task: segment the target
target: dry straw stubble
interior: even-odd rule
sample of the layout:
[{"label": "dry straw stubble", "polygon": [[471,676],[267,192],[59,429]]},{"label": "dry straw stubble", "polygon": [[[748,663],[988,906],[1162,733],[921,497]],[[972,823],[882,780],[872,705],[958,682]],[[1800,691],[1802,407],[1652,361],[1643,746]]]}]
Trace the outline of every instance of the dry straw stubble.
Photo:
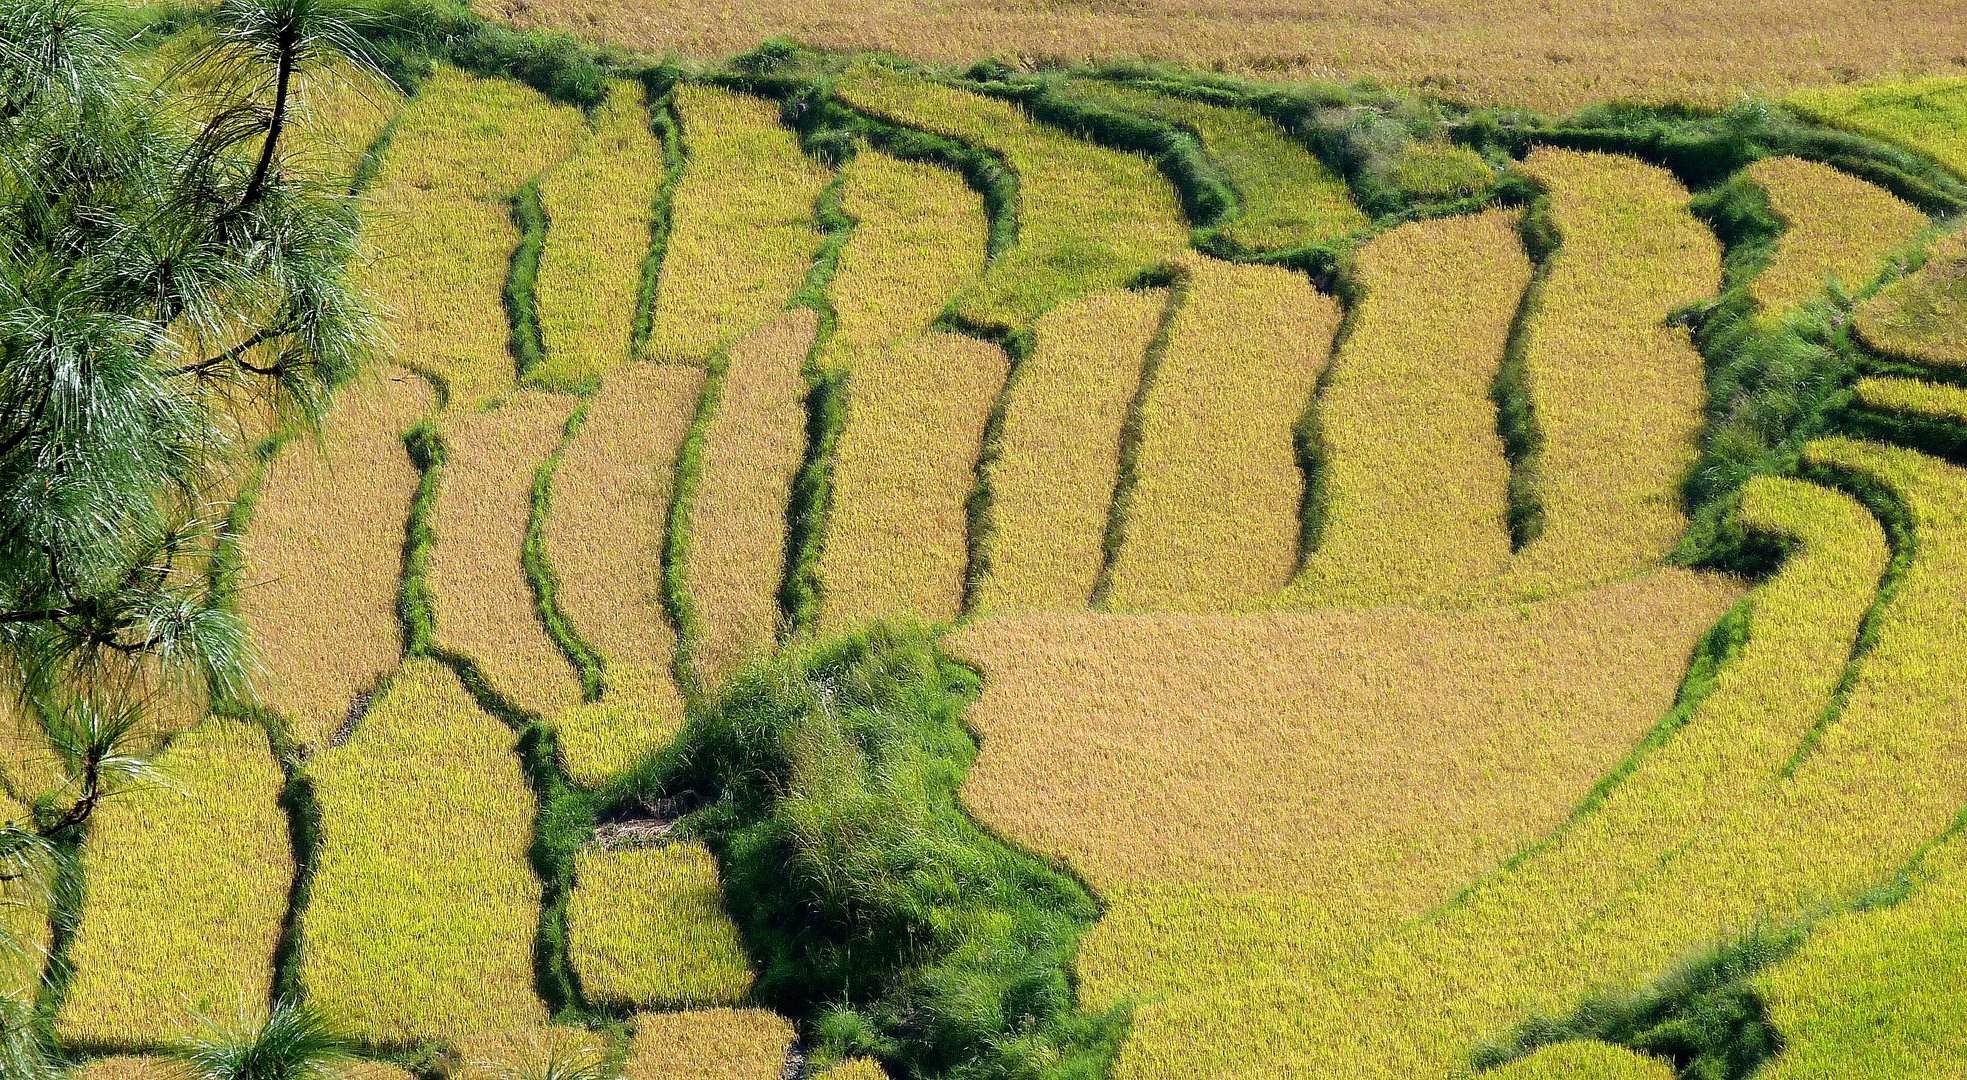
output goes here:
[{"label": "dry straw stubble", "polygon": [[511,387],[518,377],[510,354],[503,294],[510,258],[519,239],[506,198],[539,173],[573,153],[586,129],[580,113],[517,83],[499,79],[475,79],[441,66],[403,111],[370,200],[364,228],[363,283],[391,315],[387,323],[397,360],[442,382],[453,408],[469,408]]},{"label": "dry straw stubble", "polygon": [[569,958],[588,999],[644,1009],[738,1004],[749,994],[754,978],[736,928],[725,911],[717,865],[709,851],[697,842],[677,842],[654,847],[616,851],[586,850],[578,856],[575,869],[576,884],[568,910]]},{"label": "dry straw stubble", "polygon": [[1115,609],[1224,609],[1248,605],[1285,585],[1298,566],[1304,479],[1294,438],[1340,321],[1339,305],[1298,273],[1277,267],[1237,265],[1193,254],[1184,258],[1185,296],[1142,406],[1137,482],[1123,523],[1124,539],[1113,566],[1109,601]]},{"label": "dry straw stubble", "polygon": [[1747,177],[1765,191],[1773,211],[1785,226],[1767,267],[1750,283],[1749,292],[1767,316],[1781,317],[1824,291],[1827,280],[1834,280],[1846,294],[1856,294],[1880,272],[1889,256],[1929,226],[1925,214],[1883,189],[1823,164],[1790,157],[1771,157],[1757,162],[1746,170]]},{"label": "dry straw stubble", "polygon": [[534,993],[533,944],[542,893],[529,861],[535,800],[514,750],[516,738],[507,727],[481,710],[453,673],[435,660],[417,659],[405,663],[345,744],[315,757],[309,765],[321,811],[321,843],[310,902],[304,915],[302,977],[310,1002],[354,1035],[378,1043],[449,1039],[461,1034],[532,1028],[547,1023],[546,1009]]},{"label": "dry straw stubble", "polygon": [[93,1045],[161,1045],[180,1035],[202,1013],[220,1014],[244,1004],[264,1001],[271,992],[274,960],[295,868],[282,796],[285,778],[263,732],[255,726],[214,718],[178,736],[154,762],[163,780],[104,803],[91,822],[81,862],[88,889],[79,927],[66,956],[75,969],[56,1025],[62,1039]]},{"label": "dry straw stubble", "polygon": [[288,720],[290,733],[307,747],[322,748],[344,723],[357,698],[396,666],[402,646],[396,611],[404,529],[420,477],[403,444],[403,434],[434,408],[437,400],[427,381],[400,369],[385,367],[377,376],[342,389],[318,439],[302,436],[289,441],[266,467],[241,544],[242,568],[239,608],[268,672],[260,687],[269,705]]},{"label": "dry straw stubble", "polygon": [[529,381],[554,390],[572,390],[630,359],[631,335],[637,314],[643,260],[649,251],[655,199],[665,171],[663,147],[651,128],[645,89],[636,81],[617,81],[592,119],[593,131],[572,158],[549,171],[539,189],[550,227],[536,278],[536,301],[546,359],[527,375]]},{"label": "dry straw stubble", "polygon": [[672,224],[657,285],[649,356],[664,362],[701,362],[775,314],[801,285],[822,239],[812,220],[813,207],[829,179],[824,167],[804,154],[793,131],[780,124],[777,105],[762,99],[713,87],[685,84],[677,87],[674,99],[688,156],[672,201]]},{"label": "dry straw stubble", "polygon": [[429,559],[428,580],[438,648],[473,660],[500,695],[522,708],[544,717],[580,702],[580,687],[572,665],[546,633],[522,561],[536,471],[558,445],[574,399],[525,389],[491,411],[454,414],[444,426],[445,452],[432,527],[438,537]]},{"label": "dry straw stubble", "polygon": [[1120,464],[1121,445],[1129,407],[1137,392],[1145,356],[1171,300],[1169,289],[1107,291],[1054,308],[1035,324],[1033,353],[1022,363],[1007,400],[1001,448],[990,472],[993,530],[989,538],[988,570],[978,593],[978,610],[995,613],[1085,607],[1091,598],[1104,558],[1103,544]]},{"label": "dry straw stubble", "polygon": [[696,368],[639,364],[615,369],[605,377],[552,477],[551,510],[543,527],[546,553],[558,579],[557,604],[585,641],[602,655],[605,679],[603,701],[560,713],[555,720],[562,756],[572,776],[584,783],[595,782],[666,742],[681,724],[683,703],[671,674],[677,641],[663,601],[663,551],[675,483],[675,463],[696,411],[705,377]]},{"label": "dry straw stubble", "polygon": [[1375,237],[1358,254],[1357,273],[1362,294],[1317,406],[1325,505],[1317,550],[1287,596],[1290,603],[1359,604],[1447,600],[1505,571],[1512,556],[1504,513],[1509,475],[1490,391],[1532,268],[1520,242],[1516,212],[1493,211],[1479,215],[1414,223]]},{"label": "dry straw stubble", "polygon": [[1550,193],[1550,210],[1561,239],[1528,331],[1525,379],[1543,444],[1537,462],[1545,524],[1541,535],[1523,548],[1513,572],[1513,587],[1532,596],[1626,575],[1657,560],[1684,530],[1679,485],[1694,461],[1706,396],[1705,363],[1684,330],[1666,322],[1677,308],[1714,295],[1721,283],[1721,248],[1713,233],[1688,211],[1688,191],[1666,170],[1623,155],[1539,148],[1520,167]]}]

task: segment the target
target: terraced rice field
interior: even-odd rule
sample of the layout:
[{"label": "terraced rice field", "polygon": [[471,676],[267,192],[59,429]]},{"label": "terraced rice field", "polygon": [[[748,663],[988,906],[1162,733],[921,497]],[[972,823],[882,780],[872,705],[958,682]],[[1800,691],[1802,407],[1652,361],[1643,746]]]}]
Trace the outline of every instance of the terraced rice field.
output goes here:
[{"label": "terraced rice field", "polygon": [[[949,60],[988,40],[1035,55],[1139,53],[1218,61],[1210,74],[1148,63],[959,69],[777,44],[745,59],[675,65],[472,25],[400,96],[337,106],[313,168],[361,174],[364,276],[385,309],[387,365],[342,390],[318,432],[282,425],[230,466],[243,483],[209,567],[258,649],[255,693],[217,696],[141,749],[158,774],[68,835],[53,905],[0,878],[0,919],[32,947],[0,966],[82,1080],[188,1080],[171,1054],[190,1027],[302,1000],[351,1041],[346,1080],[1272,1080],[1828,1080],[1967,1075],[1960,899],[1967,890],[1967,182],[1947,8],[1891,3],[1838,59],[1855,76],[1899,59],[1931,77],[1831,86],[1822,77],[1849,16],[1768,3],[1763,54],[1639,11],[1634,34],[1560,45],[1580,15],[1509,7],[1428,24],[1431,96],[1337,84],[1256,83],[1224,72],[1414,74],[1380,4],[1341,15],[1248,2],[1198,10],[1172,46],[1163,5],[651,6],[612,22],[604,4],[557,0],[504,11],[510,19],[725,54],[769,26]],[[48,710],[27,702],[6,715],[0,819],[48,819],[82,781]],[[1745,83],[1795,94],[1735,110],[1471,113],[1462,97],[1552,108],[1637,96],[1722,102]]]}]

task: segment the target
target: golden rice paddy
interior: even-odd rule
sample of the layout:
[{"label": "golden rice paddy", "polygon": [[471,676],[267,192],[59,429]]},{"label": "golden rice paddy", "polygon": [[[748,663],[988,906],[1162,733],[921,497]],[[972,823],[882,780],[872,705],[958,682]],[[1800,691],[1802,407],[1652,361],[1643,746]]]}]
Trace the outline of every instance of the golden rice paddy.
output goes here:
[{"label": "golden rice paddy", "polygon": [[1785,226],[1769,265],[1750,283],[1750,293],[1764,313],[1779,317],[1823,292],[1827,281],[1834,281],[1847,294],[1856,294],[1882,270],[1888,257],[1928,227],[1927,216],[1883,189],[1822,164],[1791,157],[1765,158],[1746,169],[1746,176],[1765,191],[1775,215]]},{"label": "golden rice paddy", "polygon": [[1550,212],[1561,239],[1528,329],[1525,378],[1543,443],[1535,467],[1545,519],[1542,535],[1524,547],[1512,572],[1514,587],[1531,596],[1617,577],[1656,561],[1680,535],[1686,523],[1680,505],[1680,482],[1692,463],[1706,399],[1705,364],[1684,329],[1667,325],[1668,316],[1683,305],[1714,296],[1721,284],[1720,246],[1713,233],[1687,210],[1688,192],[1665,170],[1630,157],[1542,148],[1526,157],[1522,170],[1550,193]]},{"label": "golden rice paddy", "polygon": [[993,528],[988,540],[987,571],[979,587],[978,608],[991,613],[1082,608],[1090,601],[1104,562],[1104,543],[1129,407],[1138,389],[1143,364],[1171,298],[1168,290],[1111,290],[1056,307],[1035,324],[1033,353],[1021,366],[1006,403],[1001,450],[989,470]]},{"label": "golden rice paddy", "polygon": [[1283,586],[1298,568],[1304,479],[1294,442],[1294,430],[1310,404],[1313,387],[1328,360],[1341,313],[1337,302],[1313,289],[1307,278],[1282,268],[1231,264],[1200,256],[1188,256],[1182,305],[1173,318],[1166,349],[1147,388],[1141,414],[1138,472],[1107,599],[1115,610],[1217,610],[1245,606]]},{"label": "golden rice paddy", "polygon": [[285,779],[263,732],[250,725],[213,719],[178,736],[156,761],[162,782],[109,800],[93,819],[81,862],[87,891],[78,931],[66,954],[74,969],[57,1027],[62,1039],[93,1045],[164,1045],[192,1026],[199,1016],[220,1015],[268,998],[295,863],[288,842],[288,823],[281,802]]},{"label": "golden rice paddy", "polygon": [[349,1032],[369,1042],[441,1041],[475,1033],[529,1029],[546,1023],[547,1011],[534,992],[533,940],[542,892],[528,859],[536,802],[514,750],[516,735],[480,708],[453,673],[434,660],[414,659],[395,675],[346,744],[320,754],[308,767],[321,812],[321,839],[312,893],[301,927],[306,946],[300,974],[311,1003]]},{"label": "golden rice paddy", "polygon": [[786,566],[786,522],[792,484],[804,456],[807,384],[801,373],[817,332],[818,318],[809,308],[786,312],[733,347],[702,442],[700,473],[689,513],[687,553],[683,577],[697,624],[689,655],[699,675],[714,682],[730,672],[746,655],[767,648],[774,641],[780,619],[778,592]]},{"label": "golden rice paddy", "polygon": [[759,1009],[719,1009],[641,1015],[635,1019],[635,1034],[622,1068],[623,1080],[773,1080],[782,1075],[788,1050],[792,1047],[796,1035],[789,1023],[775,1014]]},{"label": "golden rice paddy", "polygon": [[561,713],[555,722],[566,767],[581,782],[596,782],[670,739],[681,722],[682,700],[671,675],[677,641],[663,598],[663,554],[674,491],[674,466],[694,418],[704,379],[695,368],[639,364],[616,369],[605,377],[552,476],[551,510],[543,529],[546,554],[559,582],[555,602],[584,640],[600,653],[604,666],[604,704]]},{"label": "golden rice paddy", "polygon": [[403,434],[434,409],[437,400],[426,381],[401,369],[386,368],[375,377],[342,390],[319,438],[295,437],[266,465],[240,545],[242,571],[238,610],[252,631],[267,673],[258,686],[266,703],[287,720],[290,734],[309,747],[324,747],[345,722],[358,699],[395,666],[403,648],[396,613],[404,531],[420,476],[403,443]]},{"label": "golden rice paddy", "polygon": [[736,929],[724,911],[717,866],[709,851],[699,843],[680,842],[654,847],[608,852],[588,849],[578,857],[575,869],[576,885],[568,912],[571,961],[587,997],[593,1001],[644,1008],[734,1005],[745,1000],[754,978]]},{"label": "golden rice paddy", "polygon": [[1326,499],[1317,549],[1288,594],[1289,601],[1330,605],[1441,601],[1504,573],[1512,557],[1505,509],[1509,476],[1491,391],[1520,302],[1532,276],[1518,233],[1519,217],[1512,211],[1491,211],[1481,215],[1421,222],[1386,232],[1361,248],[1356,272],[1363,297],[1354,307],[1351,326],[1318,400],[1318,424]]},{"label": "golden rice paddy", "polygon": [[1873,348],[1895,357],[1942,367],[1967,368],[1967,230],[1957,230],[1936,241],[1926,261],[1916,271],[1890,284],[1858,308],[1855,325],[1860,337]]},{"label": "golden rice paddy", "polygon": [[570,398],[523,390],[494,410],[453,416],[444,427],[445,451],[433,522],[437,542],[429,560],[428,579],[438,647],[474,661],[498,693],[522,708],[543,716],[580,702],[580,687],[570,662],[548,636],[522,564],[536,471],[557,446],[574,403]]},{"label": "golden rice paddy", "polygon": [[593,130],[572,158],[549,171],[541,185],[540,195],[550,228],[539,266],[535,293],[545,360],[526,376],[529,382],[553,390],[573,390],[631,358],[631,335],[639,301],[641,266],[650,246],[656,194],[664,174],[663,146],[652,130],[645,92],[640,83],[624,80],[615,84],[592,120]]},{"label": "golden rice paddy", "polygon": [[688,156],[672,205],[673,222],[657,284],[649,357],[664,362],[706,362],[719,350],[774,316],[803,281],[822,238],[812,220],[813,208],[829,178],[825,170],[802,152],[794,132],[780,124],[776,103],[716,88],[685,84],[673,95]]}]

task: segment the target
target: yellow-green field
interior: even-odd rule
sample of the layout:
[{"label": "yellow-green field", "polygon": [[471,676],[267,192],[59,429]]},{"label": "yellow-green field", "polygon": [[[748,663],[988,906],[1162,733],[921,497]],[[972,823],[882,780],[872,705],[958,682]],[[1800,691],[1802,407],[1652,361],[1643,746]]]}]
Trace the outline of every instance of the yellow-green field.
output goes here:
[{"label": "yellow-green field", "polygon": [[[213,542],[168,572],[206,584],[251,639],[252,689],[133,683],[158,698],[103,793],[63,695],[1,663],[0,818],[48,833],[49,884],[0,872],[0,981],[71,1077],[94,1080],[1903,1080],[1967,1075],[1967,724],[1967,69],[1961,13],[1943,2],[1621,5],[892,3],[703,5],[542,0],[484,14],[580,36],[539,37],[448,7],[377,51],[406,85],[303,83],[304,141],[291,160],[363,212],[358,273],[381,313],[378,368],[342,387],[318,427],[227,397],[239,444],[214,457]],[[304,1005],[346,1054],[316,1070],[212,1069],[184,1041]]]}]

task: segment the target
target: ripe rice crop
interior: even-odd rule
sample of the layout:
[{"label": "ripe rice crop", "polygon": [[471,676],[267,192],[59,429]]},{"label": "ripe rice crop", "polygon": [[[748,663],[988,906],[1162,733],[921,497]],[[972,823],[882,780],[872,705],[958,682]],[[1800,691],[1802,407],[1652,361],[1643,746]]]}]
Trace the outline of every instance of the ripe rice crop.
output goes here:
[{"label": "ripe rice crop", "polygon": [[1783,1050],[1762,1072],[1771,1080],[1797,1080],[1804,1077],[1931,1077],[1936,1063],[1967,1061],[1967,1026],[1961,1015],[1967,935],[1961,916],[1967,909],[1967,844],[1955,836],[1925,855],[1912,879],[1915,891],[1905,900],[1883,910],[1851,912],[1818,925],[1795,955],[1766,971],[1757,982],[1773,1025],[1783,1038]]},{"label": "ripe rice crop", "polygon": [[[1805,464],[1889,489],[1906,507],[1913,557],[1873,620],[1870,642],[1836,712],[1826,713],[1863,600],[1839,602],[1827,667],[1793,666],[1794,656],[1757,652],[1782,646],[1757,623],[1734,670],[1754,657],[1766,675],[1739,691],[1718,687],[1706,706],[1783,710],[1761,725],[1736,723],[1710,737],[1757,747],[1737,776],[1685,772],[1673,739],[1646,759],[1584,827],[1604,845],[1563,873],[1569,835],[1447,910],[1417,925],[1370,960],[1318,987],[1254,989],[1281,995],[1272,1022],[1236,1034],[1266,1044],[1289,1069],[1316,1072],[1342,1058],[1356,1075],[1446,1076],[1475,1041],[1529,1014],[1567,1011],[1594,987],[1624,990],[1655,978],[1696,947],[1756,925],[1778,925],[1848,902],[1891,877],[1952,823],[1967,790],[1944,764],[1966,751],[1956,724],[1959,687],[1927,674],[1960,662],[1957,628],[1967,606],[1958,589],[1967,514],[1967,473],[1912,451],[1834,439],[1808,446]],[[1880,551],[1871,558],[1823,559],[1821,569],[1852,581],[1845,595],[1864,595],[1865,570],[1883,563]],[[1827,535],[1829,521],[1812,516],[1827,500],[1800,499],[1779,511],[1793,530]],[[1411,993],[1408,1019],[1366,1015],[1358,1000]],[[1803,620],[1820,620],[1833,594],[1802,592]],[[1698,819],[1684,824],[1675,817],[1689,792],[1699,796]],[[1808,693],[1792,703],[1785,700],[1793,682],[1806,682]],[[1600,823],[1629,789],[1630,809]]]},{"label": "ripe rice crop", "polygon": [[546,1009],[534,993],[533,945],[542,893],[529,862],[535,804],[508,728],[482,711],[453,673],[434,660],[414,658],[397,673],[345,745],[323,752],[308,764],[321,814],[321,842],[310,901],[303,918],[302,980],[312,1004],[360,1038],[378,1043],[447,1039],[461,1033],[524,1029],[547,1023]]},{"label": "ripe rice crop", "polygon": [[704,380],[701,372],[693,368],[639,364],[616,369],[605,377],[552,478],[552,505],[543,530],[546,552],[558,579],[556,603],[585,641],[603,655],[606,687],[603,703],[560,714],[556,721],[562,756],[576,780],[591,784],[668,741],[681,721],[682,701],[670,673],[677,641],[662,599],[662,556],[674,487],[674,464],[694,416]]},{"label": "ripe rice crop", "polygon": [[1748,287],[1763,312],[1779,317],[1820,294],[1831,278],[1848,294],[1857,293],[1876,276],[1894,251],[1914,238],[1929,225],[1925,214],[1885,190],[1828,166],[1792,157],[1773,157],[1757,161],[1745,174],[1767,194],[1774,214],[1786,225],[1768,265]]},{"label": "ripe rice crop", "polygon": [[989,232],[981,201],[956,172],[932,165],[901,160],[874,150],[861,150],[843,171],[842,208],[856,223],[826,292],[837,317],[836,329],[821,349],[818,360],[823,368],[851,372],[904,339],[923,334],[955,293],[982,271]]},{"label": "ripe rice crop", "polygon": [[428,577],[438,648],[473,659],[502,697],[543,717],[580,702],[580,687],[570,663],[547,634],[521,563],[537,467],[556,449],[573,402],[570,398],[523,390],[493,411],[454,415],[445,426],[446,457],[439,483],[433,529],[438,539],[430,557]]},{"label": "ripe rice crop", "polygon": [[1034,66],[1125,56],[1174,61],[1266,79],[1353,79],[1415,87],[1451,100],[1569,110],[1611,99],[1725,107],[1747,92],[1772,92],[1884,73],[1963,73],[1957,42],[1967,38],[1967,18],[1951,0],[1913,0],[1856,7],[1828,6],[1808,0],[1761,0],[1749,11],[1731,0],[1682,0],[1657,19],[1604,3],[1474,7],[1445,0],[1381,0],[1372,4],[1310,5],[1294,0],[1240,0],[1202,5],[1176,0],[1097,4],[1016,3],[926,4],[911,0],[775,0],[743,5],[704,5],[686,0],[657,0],[629,5],[613,0],[499,0],[486,10],[523,26],[565,29],[637,49],[719,58],[780,37],[835,50],[873,49],[952,65],[1001,56]]},{"label": "ripe rice crop", "polygon": [[1967,78],[1931,78],[1885,81],[1861,85],[1827,85],[1799,90],[1785,99],[1787,104],[1813,119],[1866,134],[1927,154],[1959,175],[1967,176]]},{"label": "ripe rice crop", "polygon": [[986,422],[1010,372],[1004,349],[991,342],[949,333],[931,333],[901,342],[857,361],[847,394],[846,423],[837,446],[826,538],[820,564],[822,628],[836,630],[872,617],[896,616],[934,623],[954,620],[962,603],[968,558],[966,501],[974,485]]},{"label": "ripe rice crop", "polygon": [[[12,944],[9,950],[0,953],[0,993],[32,1000],[38,988],[52,940],[52,928],[46,899],[37,887],[40,883],[29,878],[21,877],[10,880],[0,880],[0,934],[5,934]],[[29,806],[5,794],[0,794],[0,822],[20,827],[32,827],[33,820]]]},{"label": "ripe rice crop", "polygon": [[1967,368],[1967,229],[1958,230],[1935,242],[1926,262],[1915,272],[1890,284],[1858,308],[1855,324],[1860,337],[1874,349],[1914,361],[1944,367]]},{"label": "ripe rice crop", "polygon": [[632,357],[630,339],[637,314],[642,263],[650,248],[655,196],[664,176],[663,146],[651,129],[646,94],[640,82],[618,81],[592,119],[593,130],[574,157],[548,172],[539,190],[550,225],[537,276],[536,297],[545,361],[527,375],[528,382],[555,390],[573,390]]},{"label": "ripe rice crop", "polygon": [[1319,546],[1288,595],[1292,602],[1359,604],[1445,600],[1505,571],[1511,556],[1506,507],[1508,471],[1490,392],[1524,291],[1531,281],[1531,266],[1518,237],[1519,216],[1510,210],[1419,222],[1382,234],[1359,250],[1356,272],[1362,295],[1318,402],[1325,497]]},{"label": "ripe rice crop", "polygon": [[1531,595],[1617,577],[1654,562],[1679,537],[1686,523],[1680,507],[1680,483],[1694,461],[1706,396],[1705,364],[1683,328],[1667,326],[1668,315],[1681,306],[1715,295],[1721,284],[1721,249],[1713,233],[1687,210],[1688,193],[1668,171],[1625,156],[1542,148],[1530,153],[1521,169],[1550,192],[1550,211],[1561,238],[1528,331],[1525,364],[1527,387],[1543,442],[1535,464],[1545,519],[1542,535],[1524,547],[1513,573],[1515,587]]},{"label": "ripe rice crop", "polygon": [[281,800],[285,779],[262,730],[240,723],[214,718],[178,736],[154,762],[164,781],[108,800],[92,818],[81,862],[87,890],[79,927],[66,955],[75,968],[56,1027],[64,1040],[97,1045],[161,1045],[178,1036],[196,1017],[267,999],[295,865]]},{"label": "ripe rice crop", "polygon": [[764,1009],[716,1009],[640,1014],[635,1021],[635,1034],[622,1068],[622,1080],[774,1080],[783,1075],[787,1054],[794,1044],[795,1032],[783,1018]]},{"label": "ripe rice crop", "polygon": [[1294,271],[1273,267],[1237,265],[1191,255],[1182,262],[1187,280],[1184,303],[1174,317],[1167,346],[1142,402],[1137,482],[1124,521],[1124,539],[1113,566],[1109,602],[1117,609],[1223,609],[1247,604],[1283,586],[1297,568],[1304,482],[1293,434],[1324,366],[1340,319],[1339,305]]},{"label": "ripe rice crop", "polygon": [[834,1066],[819,1074],[820,1080],[889,1080],[887,1072],[876,1062],[866,1058],[856,1058]]},{"label": "ripe rice crop", "polygon": [[578,856],[575,868],[576,884],[568,911],[570,960],[590,1001],[643,1008],[725,1005],[741,1003],[751,991],[753,974],[734,925],[724,910],[717,863],[701,843],[681,842],[656,847],[607,852],[588,849]]},{"label": "ripe rice crop", "polygon": [[[1108,906],[1079,952],[1084,998],[1097,1007],[1137,994],[1198,993],[1221,981],[1241,989],[1262,972],[1310,971],[1442,900],[1459,885],[1554,826],[1668,706],[1691,642],[1739,593],[1730,581],[1674,570],[1519,609],[1353,611],[1191,616],[1036,615],[977,621],[958,631],[949,644],[985,673],[984,693],[968,714],[983,749],[962,790],[964,802],[987,827],[1080,873]],[[1240,998],[1211,1018],[1164,1028],[1143,1012],[1127,1047],[1157,1062],[1206,1034],[1228,1034],[1266,1002]],[[1197,1067],[1205,1075],[1249,1075],[1236,1069]]]},{"label": "ripe rice crop", "polygon": [[1001,156],[1018,178],[1017,243],[994,259],[982,279],[955,297],[953,311],[973,325],[1019,330],[1058,303],[1131,282],[1138,274],[1185,249],[1187,236],[1175,190],[1146,157],[1105,149],[1034,121],[1019,106],[871,64],[860,64],[839,80],[834,92],[849,105],[879,119],[940,134]]},{"label": "ripe rice crop", "polygon": [[801,285],[822,238],[812,221],[814,205],[828,181],[826,169],[803,153],[794,132],[779,123],[777,105],[755,97],[716,88],[684,84],[674,91],[687,157],[672,203],[672,224],[658,281],[649,356],[663,362],[705,362],[718,350],[772,317]]},{"label": "ripe rice crop", "polygon": [[1672,1080],[1677,1074],[1666,1058],[1643,1055],[1627,1049],[1599,1042],[1577,1041],[1551,1045],[1511,1064],[1485,1074],[1495,1080]]},{"label": "ripe rice crop", "polygon": [[1856,399],[1861,405],[1887,412],[1904,413],[1939,421],[1967,424],[1967,388],[1915,379],[1878,377],[1861,379],[1855,386]]},{"label": "ripe rice crop", "polygon": [[703,437],[700,472],[689,516],[689,535],[683,577],[696,623],[696,639],[689,642],[691,659],[700,677],[718,681],[750,653],[770,646],[780,623],[778,592],[786,566],[786,520],[793,481],[801,465],[805,445],[807,384],[801,373],[818,328],[816,313],[802,308],[784,313],[731,348],[718,402]]},{"label": "ripe rice crop", "polygon": [[1006,403],[1001,448],[990,470],[993,529],[989,539],[988,569],[978,591],[977,608],[989,612],[1082,608],[1089,602],[1103,562],[1103,545],[1120,464],[1120,451],[1129,407],[1138,389],[1144,358],[1170,300],[1169,290],[1110,290],[1056,307],[1036,322],[1032,354],[1022,363]]},{"label": "ripe rice crop", "polygon": [[0,697],[0,818],[16,812],[25,820],[26,810],[41,795],[65,783],[66,775],[60,756],[52,745],[36,714],[12,700]]},{"label": "ripe rice crop", "polygon": [[392,84],[374,74],[332,63],[318,70],[301,73],[289,105],[297,119],[283,155],[283,166],[326,178],[350,180],[376,139],[404,103],[403,95]]},{"label": "ripe rice crop", "polygon": [[607,1036],[580,1028],[558,1025],[472,1034],[457,1040],[454,1056],[459,1066],[446,1072],[447,1080],[515,1080],[522,1077],[541,1077],[554,1075],[550,1068],[556,1065],[563,1070],[604,1067],[610,1054]]},{"label": "ripe rice crop", "polygon": [[254,497],[251,518],[240,541],[242,573],[237,603],[267,670],[259,688],[268,704],[287,720],[291,735],[309,748],[325,746],[345,720],[358,697],[396,666],[402,647],[396,612],[404,529],[420,476],[402,443],[403,433],[434,408],[437,400],[427,381],[400,369],[386,367],[377,377],[342,389],[318,438],[291,439],[267,465]]},{"label": "ripe rice crop", "polygon": [[1119,109],[1157,117],[1195,131],[1208,154],[1221,166],[1241,199],[1241,213],[1222,228],[1223,235],[1250,251],[1285,250],[1332,240],[1367,227],[1368,219],[1352,200],[1348,185],[1311,153],[1262,116],[1243,110],[1228,108],[1097,79],[1079,79],[1069,84],[1072,95]]},{"label": "ripe rice crop", "polygon": [[553,104],[534,90],[503,79],[475,79],[441,66],[402,113],[367,207],[361,282],[391,316],[387,325],[399,361],[439,380],[447,388],[451,407],[468,409],[510,388],[516,382],[503,297],[510,257],[519,240],[506,199],[530,179],[577,150],[586,127],[578,110]]},{"label": "ripe rice crop", "polygon": [[185,1074],[181,1065],[167,1057],[111,1056],[88,1060],[72,1073],[73,1080],[183,1080]]}]

